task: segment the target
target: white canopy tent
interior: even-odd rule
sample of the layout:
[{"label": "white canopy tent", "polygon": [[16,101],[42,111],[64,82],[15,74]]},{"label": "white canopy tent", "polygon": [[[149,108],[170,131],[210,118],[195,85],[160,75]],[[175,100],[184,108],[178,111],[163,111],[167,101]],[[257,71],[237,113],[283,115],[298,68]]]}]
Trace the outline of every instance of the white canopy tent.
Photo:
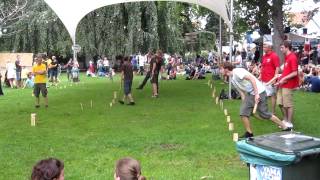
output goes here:
[{"label": "white canopy tent", "polygon": [[[77,26],[83,17],[84,17],[90,12],[102,7],[122,3],[132,2],[149,1],[153,0],[66,0],[68,1],[62,0],[44,0],[53,10],[57,15],[63,23],[68,31],[74,44],[76,41],[76,32]],[[229,27],[231,27],[231,23],[229,19],[227,10],[228,4],[227,0],[172,0],[170,1],[184,2],[193,4],[197,4],[201,6],[205,7],[220,15],[224,20]]]},{"label": "white canopy tent", "polygon": [[[77,52],[75,48],[76,42],[76,30],[78,25],[82,18],[92,11],[105,6],[117,4],[122,3],[134,2],[149,1],[155,1],[153,0],[44,0],[53,10],[64,24],[66,28],[70,35],[74,45],[73,49],[74,51],[74,59],[76,59]],[[204,7],[220,15],[220,23],[222,18],[229,28],[230,34],[230,52],[232,52],[233,32],[233,0],[168,0],[166,1],[186,2],[184,3],[196,4]],[[231,97],[231,83],[229,83],[229,97]],[[221,48],[221,22],[220,25],[220,41],[219,43]],[[231,58],[232,60],[232,53],[230,53]]]}]

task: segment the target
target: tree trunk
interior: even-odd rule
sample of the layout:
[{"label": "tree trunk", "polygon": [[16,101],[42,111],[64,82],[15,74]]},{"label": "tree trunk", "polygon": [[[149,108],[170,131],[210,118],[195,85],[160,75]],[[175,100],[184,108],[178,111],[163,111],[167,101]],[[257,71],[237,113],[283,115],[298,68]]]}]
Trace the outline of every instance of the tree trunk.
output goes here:
[{"label": "tree trunk", "polygon": [[272,8],[272,14],[273,28],[274,34],[272,40],[273,38],[273,49],[278,55],[280,59],[280,63],[283,63],[284,61],[284,56],[280,50],[280,45],[282,44],[284,37],[284,27],[283,23],[284,13],[282,8],[284,4],[284,0],[272,0],[273,5]]}]

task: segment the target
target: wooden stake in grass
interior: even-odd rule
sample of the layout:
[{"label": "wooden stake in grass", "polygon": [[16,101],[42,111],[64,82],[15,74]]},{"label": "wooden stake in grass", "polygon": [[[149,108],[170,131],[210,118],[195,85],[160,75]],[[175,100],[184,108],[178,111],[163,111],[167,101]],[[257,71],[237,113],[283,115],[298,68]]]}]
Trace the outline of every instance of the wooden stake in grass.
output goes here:
[{"label": "wooden stake in grass", "polygon": [[224,113],[226,117],[228,114],[228,113],[227,109],[224,109]]},{"label": "wooden stake in grass", "polygon": [[233,131],[234,129],[234,124],[233,123],[229,123],[229,125],[228,126],[230,127],[228,127],[229,131]]},{"label": "wooden stake in grass", "polygon": [[230,116],[227,116],[226,118],[228,123],[232,122],[231,121],[231,120]]},{"label": "wooden stake in grass", "polygon": [[218,105],[219,101],[219,97],[216,97],[216,105]]},{"label": "wooden stake in grass", "polygon": [[220,106],[222,110],[223,108],[223,102],[224,101],[220,100]]},{"label": "wooden stake in grass", "polygon": [[237,142],[239,138],[238,133],[233,133],[233,141],[236,142]]},{"label": "wooden stake in grass", "polygon": [[36,113],[31,113],[31,126],[36,126]]},{"label": "wooden stake in grass", "polygon": [[83,105],[84,104],[80,103],[81,110],[83,111]]},{"label": "wooden stake in grass", "polygon": [[93,108],[93,101],[91,99],[91,108]]},{"label": "wooden stake in grass", "polygon": [[256,114],[258,103],[255,103],[253,110],[253,114]]},{"label": "wooden stake in grass", "polygon": [[114,91],[114,99],[117,99],[117,91]]},{"label": "wooden stake in grass", "polygon": [[212,94],[212,98],[215,98],[215,91],[213,90]]}]

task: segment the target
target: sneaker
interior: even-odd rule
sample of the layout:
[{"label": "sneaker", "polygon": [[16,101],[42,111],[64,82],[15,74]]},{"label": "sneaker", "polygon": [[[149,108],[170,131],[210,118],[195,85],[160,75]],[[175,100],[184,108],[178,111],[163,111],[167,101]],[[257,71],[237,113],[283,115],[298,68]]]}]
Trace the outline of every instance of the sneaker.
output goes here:
[{"label": "sneaker", "polygon": [[124,104],[124,101],[121,100],[117,101],[121,104]]},{"label": "sneaker", "polygon": [[290,122],[286,120],[281,121],[288,127],[293,128],[293,124]]},{"label": "sneaker", "polygon": [[40,105],[35,105],[35,108],[40,108]]},{"label": "sneaker", "polygon": [[127,104],[128,105],[135,105],[135,102],[129,102],[131,103]]},{"label": "sneaker", "polygon": [[291,122],[287,122],[286,125],[288,127],[292,129],[293,128],[293,124]]},{"label": "sneaker", "polygon": [[254,136],[253,133],[250,133],[246,131],[245,134],[240,137],[242,139],[250,138]]},{"label": "sneaker", "polygon": [[[292,123],[291,123],[286,120],[282,120],[282,123],[286,126],[292,128],[293,128],[293,127]],[[277,126],[281,129],[283,128],[281,126]]]},{"label": "sneaker", "polygon": [[284,131],[292,131],[293,129],[289,127],[286,127],[288,128],[281,130]]}]

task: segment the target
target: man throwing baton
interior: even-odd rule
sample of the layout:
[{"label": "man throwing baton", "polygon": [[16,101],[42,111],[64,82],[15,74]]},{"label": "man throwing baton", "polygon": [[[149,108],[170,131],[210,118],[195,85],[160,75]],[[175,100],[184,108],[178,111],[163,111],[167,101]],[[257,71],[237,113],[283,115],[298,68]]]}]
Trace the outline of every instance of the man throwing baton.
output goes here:
[{"label": "man throwing baton", "polygon": [[228,62],[223,64],[224,75],[228,75],[233,85],[243,93],[245,97],[241,104],[240,113],[241,118],[245,127],[246,131],[242,138],[249,138],[254,136],[251,127],[249,119],[250,115],[251,115],[255,105],[257,106],[257,110],[261,118],[265,119],[269,119],[281,127],[284,131],[290,131],[291,129],[287,127],[284,123],[282,123],[280,119],[268,111],[267,96],[265,90],[265,88],[260,81],[249,72],[242,68],[234,68],[232,64]]}]

